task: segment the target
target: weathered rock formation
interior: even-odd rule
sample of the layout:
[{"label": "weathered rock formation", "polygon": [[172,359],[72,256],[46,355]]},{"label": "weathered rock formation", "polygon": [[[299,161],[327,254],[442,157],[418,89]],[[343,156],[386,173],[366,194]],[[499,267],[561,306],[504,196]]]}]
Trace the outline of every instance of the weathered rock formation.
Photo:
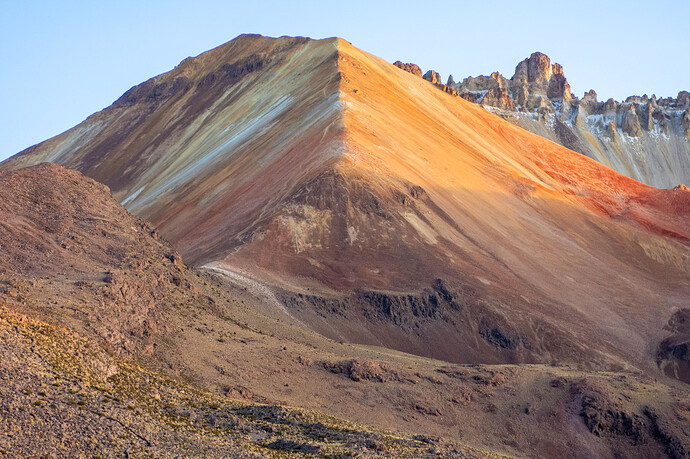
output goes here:
[{"label": "weathered rock formation", "polygon": [[429,70],[424,74],[423,78],[428,81],[435,85],[439,85],[443,83],[441,83],[441,78],[439,73],[433,70]]},{"label": "weathered rock formation", "polygon": [[417,76],[421,78],[422,78],[422,71],[420,67],[415,64],[411,63],[403,63],[400,61],[396,61],[393,65]]},{"label": "weathered rock formation", "polygon": [[441,82],[441,77],[439,73],[433,70],[429,70],[423,75],[420,67],[412,63],[403,63],[400,61],[396,61],[393,65],[428,81],[443,91],[453,96],[459,96],[458,92],[450,86],[455,83],[454,82],[452,75],[449,76],[448,83],[444,85]]},{"label": "weathered rock formation", "polygon": [[461,83],[448,84],[465,99],[479,104],[517,125],[588,156],[628,176],[657,187],[668,188],[690,180],[690,93],[682,90],[676,98],[666,98],[631,96],[621,103],[611,99],[599,103],[595,90],[589,90],[580,100],[572,94],[561,65],[551,62],[548,56],[537,52],[518,64],[511,79],[506,79],[496,71],[489,76],[467,77]]}]

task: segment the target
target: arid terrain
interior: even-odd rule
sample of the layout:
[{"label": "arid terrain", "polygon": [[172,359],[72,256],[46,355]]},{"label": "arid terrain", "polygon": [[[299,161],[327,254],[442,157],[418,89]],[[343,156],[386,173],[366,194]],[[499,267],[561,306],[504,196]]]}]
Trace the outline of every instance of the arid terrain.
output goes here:
[{"label": "arid terrain", "polygon": [[286,455],[446,457],[687,457],[690,446],[690,329],[690,193],[686,188],[658,189],[630,179],[589,158],[511,124],[479,106],[343,41],[244,35],[127,91],[117,102],[72,129],[0,163],[0,321],[3,347],[0,451],[13,456],[245,456]]},{"label": "arid terrain", "polygon": [[643,95],[630,96],[619,102],[613,99],[600,102],[594,89],[585,92],[581,99],[573,94],[561,64],[554,63],[543,53],[535,52],[516,66],[514,74],[509,80],[496,71],[487,76],[468,77],[457,83],[450,74],[446,85],[442,84],[440,75],[431,69],[425,73],[415,64],[396,62],[397,66],[431,82],[444,91],[482,105],[488,110],[514,124],[589,157],[627,176],[656,187],[669,188],[690,182],[690,92],[681,90],[676,97],[662,97]]}]

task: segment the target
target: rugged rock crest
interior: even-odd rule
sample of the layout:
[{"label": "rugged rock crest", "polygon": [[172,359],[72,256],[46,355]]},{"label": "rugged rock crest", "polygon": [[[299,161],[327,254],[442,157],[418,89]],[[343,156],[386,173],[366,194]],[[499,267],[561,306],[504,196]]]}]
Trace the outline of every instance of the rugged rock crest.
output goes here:
[{"label": "rugged rock crest", "polygon": [[676,98],[658,98],[654,96],[630,96],[623,103],[611,99],[599,103],[595,90],[590,90],[580,99],[572,95],[561,65],[554,63],[544,54],[536,52],[518,64],[512,77],[508,80],[495,71],[489,76],[467,77],[462,82],[449,85],[465,99],[483,105],[513,123],[588,156],[628,176],[657,187],[668,188],[690,180],[690,93],[681,90]]}]

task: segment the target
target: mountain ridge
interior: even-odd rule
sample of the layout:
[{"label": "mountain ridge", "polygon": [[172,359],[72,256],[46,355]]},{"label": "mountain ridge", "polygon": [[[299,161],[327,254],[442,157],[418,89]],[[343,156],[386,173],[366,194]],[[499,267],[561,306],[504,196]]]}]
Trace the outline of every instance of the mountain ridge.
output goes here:
[{"label": "mountain ridge", "polygon": [[[600,103],[594,90],[587,91],[581,100],[572,94],[562,66],[554,63],[543,53],[535,52],[517,65],[513,76],[509,80],[496,71],[487,76],[468,77],[456,83],[450,75],[447,86],[440,84],[440,76],[433,71],[427,72],[424,77],[445,91],[454,93],[467,100],[480,104],[512,123],[585,155],[625,175],[657,187],[670,188],[690,181],[690,93],[680,90],[677,97],[658,98],[654,96],[629,96],[621,103],[611,98]],[[408,64],[412,70],[415,64]]]}]

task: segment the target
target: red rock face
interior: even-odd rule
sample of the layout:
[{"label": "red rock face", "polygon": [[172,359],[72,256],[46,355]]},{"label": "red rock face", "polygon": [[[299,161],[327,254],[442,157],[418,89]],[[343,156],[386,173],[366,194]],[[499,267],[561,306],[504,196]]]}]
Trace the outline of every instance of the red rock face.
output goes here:
[{"label": "red rock face", "polygon": [[[191,264],[239,269],[292,293],[308,291],[343,308],[350,316],[305,313],[303,320],[322,332],[455,361],[549,361],[551,357],[606,368],[626,364],[655,369],[654,350],[673,311],[690,296],[687,240],[690,236],[690,195],[670,190],[658,190],[625,177],[581,155],[521,129],[475,105],[445,93],[421,79],[337,39],[315,41],[285,38],[241,37],[152,80],[72,130],[9,159],[3,169],[49,159],[71,166],[105,182],[131,211],[153,221]],[[437,279],[449,283],[449,294],[430,289]],[[374,312],[360,305],[375,304]]]}]

